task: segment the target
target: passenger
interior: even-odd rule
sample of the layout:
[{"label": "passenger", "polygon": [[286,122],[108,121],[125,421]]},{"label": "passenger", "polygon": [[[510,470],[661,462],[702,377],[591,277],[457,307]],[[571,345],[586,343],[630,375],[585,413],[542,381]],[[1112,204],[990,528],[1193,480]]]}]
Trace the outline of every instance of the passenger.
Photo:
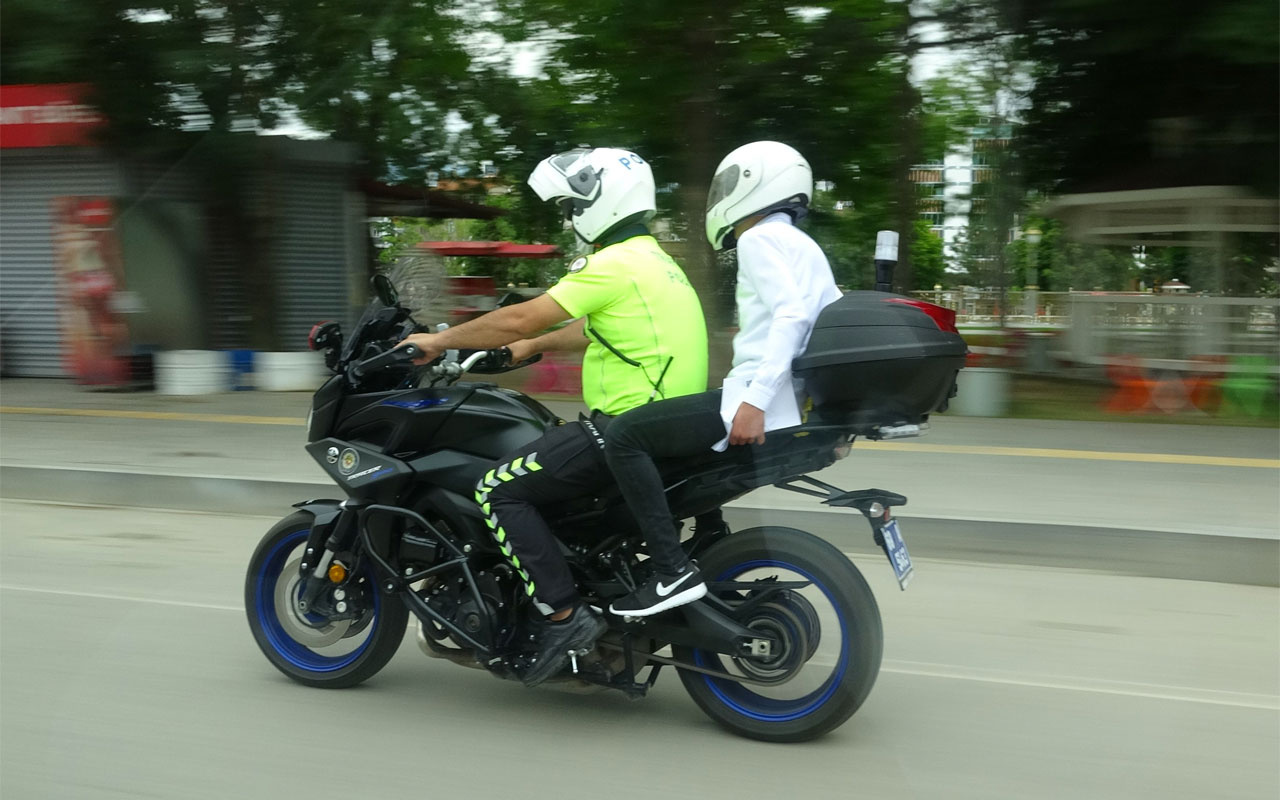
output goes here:
[{"label": "passenger", "polygon": [[812,171],[804,156],[786,144],[761,140],[738,148],[723,159],[714,175],[707,202],[706,233],[716,251],[737,243],[738,267],[736,297],[740,329],[733,341],[733,365],[721,389],[644,405],[613,420],[605,434],[605,457],[647,541],[654,574],[634,592],[612,603],[609,610],[616,615],[639,617],[651,615],[697,600],[707,593],[705,579],[683,551],[654,459],[687,457],[728,446],[764,443],[766,432],[801,423],[798,389],[791,375],[791,361],[804,350],[820,310],[841,296],[821,248],[794,223],[806,214],[813,192]]}]

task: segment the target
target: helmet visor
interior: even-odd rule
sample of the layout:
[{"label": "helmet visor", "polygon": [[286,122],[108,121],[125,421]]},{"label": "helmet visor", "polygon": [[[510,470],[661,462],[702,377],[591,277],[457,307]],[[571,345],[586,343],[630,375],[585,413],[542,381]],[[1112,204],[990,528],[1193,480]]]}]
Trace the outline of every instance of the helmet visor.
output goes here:
[{"label": "helmet visor", "polygon": [[711,209],[733,192],[739,180],[740,170],[739,165],[733,164],[716,174],[711,183],[707,201],[707,210]]},{"label": "helmet visor", "polygon": [[560,153],[554,156],[550,160],[550,164],[561,173],[567,176],[569,173],[569,168],[584,156],[591,152],[591,148],[577,148]]}]

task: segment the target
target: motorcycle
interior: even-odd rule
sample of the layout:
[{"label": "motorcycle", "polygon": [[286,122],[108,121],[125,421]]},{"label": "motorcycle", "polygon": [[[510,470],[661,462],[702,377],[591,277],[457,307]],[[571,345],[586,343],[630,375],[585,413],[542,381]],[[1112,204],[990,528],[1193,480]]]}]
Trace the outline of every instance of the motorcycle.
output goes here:
[{"label": "motorcycle", "polygon": [[[269,661],[291,679],[312,687],[344,689],[373,677],[397,652],[412,614],[423,653],[516,680],[531,662],[542,617],[484,523],[473,488],[497,460],[517,451],[561,421],[546,406],[519,392],[461,378],[518,369],[505,350],[448,352],[428,366],[415,366],[416,347],[395,345],[421,327],[399,301],[392,281],[378,276],[375,297],[348,337],[335,322],[315,327],[310,340],[334,374],[315,392],[307,424],[307,449],[347,497],[304,501],[263,536],[248,564],[244,601],[253,638]],[[855,438],[886,439],[920,435],[930,412],[946,405],[965,350],[946,309],[880,292],[855,292],[825,310],[795,373],[809,376],[816,407],[801,426],[770,433],[766,443],[661,466],[674,516],[697,521],[682,545],[709,579],[706,598],[649,618],[623,618],[604,613],[609,628],[590,652],[575,653],[557,681],[643,697],[670,666],[697,705],[723,728],[749,738],[780,742],[810,740],[843,724],[869,696],[880,667],[884,637],[876,599],[859,569],[832,544],[806,531],[773,525],[731,531],[719,513],[722,505],[761,486],[775,486],[861,513],[904,590],[914,569],[892,508],[907,503],[902,495],[878,489],[846,491],[811,476],[849,453]],[[650,571],[642,535],[615,487],[600,494],[541,509],[560,539],[578,588],[585,601],[601,610],[645,580]],[[869,317],[875,323],[863,330],[889,358],[867,359],[868,347],[848,349],[849,333]],[[871,377],[881,388],[850,385]]]}]

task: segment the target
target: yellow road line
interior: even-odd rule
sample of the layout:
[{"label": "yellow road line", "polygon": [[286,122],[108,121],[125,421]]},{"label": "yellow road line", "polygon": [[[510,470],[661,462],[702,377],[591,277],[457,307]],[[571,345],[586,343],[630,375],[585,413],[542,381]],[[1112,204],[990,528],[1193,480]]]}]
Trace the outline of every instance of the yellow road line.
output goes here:
[{"label": "yellow road line", "polygon": [[[1121,452],[1042,448],[934,444],[921,442],[880,442],[862,441],[855,446],[859,449],[901,452],[1083,460],[1275,469],[1280,469],[1280,459],[1250,458],[1157,453]],[[0,413],[9,414],[67,416],[249,424],[302,426],[303,418],[175,412],[0,406]]]},{"label": "yellow road line", "polygon": [[923,443],[889,442],[861,442],[855,446],[859,449],[911,452],[1064,459],[1216,466],[1280,469],[1280,459],[1248,458],[1155,453],[1121,452],[1040,448],[958,445],[946,445]]},{"label": "yellow road line", "polygon": [[303,426],[306,421],[301,417],[278,417],[251,415],[239,415],[184,412],[135,411],[125,410],[28,407],[0,406],[0,413],[15,414],[135,419],[247,424]]}]

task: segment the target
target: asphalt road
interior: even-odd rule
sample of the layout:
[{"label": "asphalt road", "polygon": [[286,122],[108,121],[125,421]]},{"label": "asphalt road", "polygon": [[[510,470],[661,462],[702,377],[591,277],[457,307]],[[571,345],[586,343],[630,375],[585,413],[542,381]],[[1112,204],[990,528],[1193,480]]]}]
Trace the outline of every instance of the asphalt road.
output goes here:
[{"label": "asphalt road", "polygon": [[581,695],[548,689],[533,690],[423,657],[410,639],[383,673],[357,689],[331,693],[297,686],[278,674],[255,649],[241,610],[242,575],[253,544],[273,520],[171,511],[79,507],[6,500],[0,508],[0,798],[219,798],[444,796],[468,798],[658,797],[931,798],[1243,798],[1273,800],[1280,794],[1280,597],[1274,588],[1015,565],[991,565],[917,558],[917,579],[899,593],[883,557],[853,556],[877,593],[886,629],[885,667],[868,702],[848,724],[819,741],[797,746],[764,745],[724,734],[698,711],[673,676],[664,675],[650,697],[636,703],[614,694]]}]

